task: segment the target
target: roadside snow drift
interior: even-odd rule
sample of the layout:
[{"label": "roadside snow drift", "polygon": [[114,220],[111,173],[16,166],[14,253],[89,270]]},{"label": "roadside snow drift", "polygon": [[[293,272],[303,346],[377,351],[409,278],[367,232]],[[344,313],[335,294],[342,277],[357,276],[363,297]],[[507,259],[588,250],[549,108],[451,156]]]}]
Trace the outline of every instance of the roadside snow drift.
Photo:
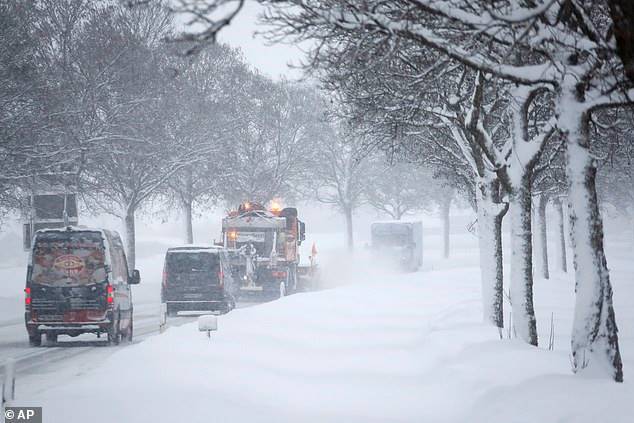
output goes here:
[{"label": "roadside snow drift", "polygon": [[[361,282],[336,289],[293,296],[262,305],[236,310],[218,318],[218,330],[209,338],[193,323],[169,329],[166,333],[117,351],[93,370],[59,381],[59,386],[45,392],[20,395],[24,403],[43,406],[46,421],[107,423],[120,422],[463,422],[625,422],[632,417],[634,392],[631,383],[617,384],[607,380],[571,375],[567,344],[556,345],[555,351],[533,348],[517,340],[500,340],[497,330],[481,324],[480,282],[477,268],[373,276],[374,282]],[[550,280],[548,290],[570,298],[572,286],[569,280]],[[556,331],[569,332],[570,325],[559,323]],[[552,303],[566,305],[572,302],[556,299]]]}]

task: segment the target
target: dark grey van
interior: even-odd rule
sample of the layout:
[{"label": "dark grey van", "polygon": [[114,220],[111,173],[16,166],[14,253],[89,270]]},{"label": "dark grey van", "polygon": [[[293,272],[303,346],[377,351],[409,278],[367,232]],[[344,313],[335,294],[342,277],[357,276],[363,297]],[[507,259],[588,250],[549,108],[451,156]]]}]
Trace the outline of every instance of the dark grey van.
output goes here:
[{"label": "dark grey van", "polygon": [[227,312],[236,307],[233,292],[234,287],[230,265],[226,250],[222,247],[214,246],[189,246],[169,248],[165,257],[161,295],[162,302],[166,305],[168,315],[176,315],[179,311],[204,312],[210,311]]}]

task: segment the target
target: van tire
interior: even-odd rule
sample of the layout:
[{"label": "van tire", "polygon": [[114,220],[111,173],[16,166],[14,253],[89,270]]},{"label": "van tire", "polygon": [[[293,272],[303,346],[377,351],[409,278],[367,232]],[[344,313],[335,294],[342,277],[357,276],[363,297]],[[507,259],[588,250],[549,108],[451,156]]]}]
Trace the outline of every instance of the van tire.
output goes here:
[{"label": "van tire", "polygon": [[169,317],[174,317],[178,315],[178,310],[175,310],[174,307],[170,307],[170,306],[168,303],[166,306],[166,315]]},{"label": "van tire", "polygon": [[47,343],[52,344],[56,344],[58,340],[58,333],[48,332],[47,331],[46,338]]},{"label": "van tire", "polygon": [[130,343],[133,341],[133,318],[131,318],[130,321],[129,326],[126,332],[126,341]]},{"label": "van tire", "polygon": [[112,322],[111,326],[108,328],[107,337],[109,345],[119,345],[121,339],[120,322],[120,314],[118,313],[117,320]]},{"label": "van tire", "polygon": [[42,338],[42,337],[41,333],[38,333],[34,335],[33,336],[29,335],[29,345],[33,347],[36,347],[41,346]]},{"label": "van tire", "polygon": [[119,345],[121,337],[121,335],[117,328],[110,328],[107,335],[108,339],[108,344],[111,345]]},{"label": "van tire", "polygon": [[296,267],[292,266],[288,268],[287,275],[287,280],[286,284],[287,290],[287,295],[289,295],[298,292],[298,284]]}]

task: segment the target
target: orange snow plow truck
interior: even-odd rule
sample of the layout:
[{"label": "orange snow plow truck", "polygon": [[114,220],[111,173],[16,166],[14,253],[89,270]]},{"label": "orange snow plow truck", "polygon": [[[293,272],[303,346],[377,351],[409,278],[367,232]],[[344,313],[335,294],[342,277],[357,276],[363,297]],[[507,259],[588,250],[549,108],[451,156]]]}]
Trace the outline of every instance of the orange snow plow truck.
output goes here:
[{"label": "orange snow plow truck", "polygon": [[300,265],[299,247],[305,239],[305,224],[298,219],[297,209],[292,207],[282,208],[273,203],[268,210],[260,204],[247,202],[240,205],[237,210],[230,212],[222,221],[222,243],[229,253],[235,285],[233,294],[237,298],[253,297],[278,298],[296,292],[314,288],[317,273],[314,256],[309,257],[310,264],[304,266]]}]

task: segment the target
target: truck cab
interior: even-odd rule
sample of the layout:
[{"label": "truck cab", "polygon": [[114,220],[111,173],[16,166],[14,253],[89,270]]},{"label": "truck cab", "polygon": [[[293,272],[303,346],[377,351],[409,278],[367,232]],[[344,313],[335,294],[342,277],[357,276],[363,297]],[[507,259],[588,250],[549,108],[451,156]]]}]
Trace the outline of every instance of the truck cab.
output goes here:
[{"label": "truck cab", "polygon": [[222,232],[223,246],[229,250],[234,277],[237,283],[236,294],[242,296],[281,297],[298,290],[298,276],[297,271],[299,260],[298,247],[305,238],[305,226],[297,217],[297,209],[289,207],[282,209],[274,206],[268,209],[257,203],[244,203],[222,220]]},{"label": "truck cab", "polygon": [[27,207],[23,215],[23,243],[25,251],[30,251],[34,234],[37,230],[56,228],[63,228],[69,226],[78,226],[79,222],[78,217],[77,194],[51,190],[31,195],[26,198]]},{"label": "truck cab", "polygon": [[140,282],[138,269],[129,274],[123,245],[117,232],[100,229],[91,229],[76,227],[35,231],[27,272],[25,292],[25,322],[31,346],[40,346],[43,333],[49,341],[56,342],[58,335],[77,336],[84,333],[106,334],[109,343],[116,344],[123,338],[131,341],[133,334],[133,310],[131,286]]},{"label": "truck cab", "polygon": [[422,222],[418,221],[409,222],[401,221],[382,221],[372,223],[371,228],[371,246],[373,254],[380,260],[392,266],[396,266],[401,269],[407,271],[416,271],[422,264]]}]

